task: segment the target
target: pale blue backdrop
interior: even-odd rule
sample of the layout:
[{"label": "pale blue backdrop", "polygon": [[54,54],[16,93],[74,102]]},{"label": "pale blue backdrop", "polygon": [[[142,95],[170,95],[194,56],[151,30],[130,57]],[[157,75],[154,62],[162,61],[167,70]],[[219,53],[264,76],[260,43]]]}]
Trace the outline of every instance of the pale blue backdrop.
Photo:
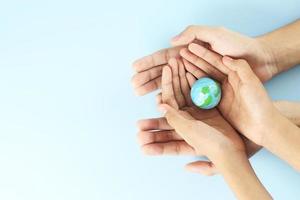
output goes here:
[{"label": "pale blue backdrop", "polygon": [[[202,24],[224,26],[251,36],[265,33],[300,17],[300,0],[254,0],[248,1],[228,0],[224,1],[198,0],[172,1],[153,0],[149,1],[133,0],[126,1],[80,0],[29,0],[25,1],[1,0],[0,5],[0,199],[7,200],[101,200],[137,200],[170,199],[174,200],[219,199],[234,199],[233,195],[220,176],[205,177],[183,171],[184,163],[196,159],[187,157],[146,157],[142,155],[136,142],[136,119],[158,116],[154,100],[154,94],[143,97],[134,96],[130,83],[132,74],[131,63],[134,59],[169,45],[169,39],[190,24]],[[276,199],[299,199],[300,175],[287,165],[266,151],[262,151],[251,159],[258,176]],[[268,91],[274,99],[300,100],[300,68],[298,67],[277,77],[267,84]]]}]

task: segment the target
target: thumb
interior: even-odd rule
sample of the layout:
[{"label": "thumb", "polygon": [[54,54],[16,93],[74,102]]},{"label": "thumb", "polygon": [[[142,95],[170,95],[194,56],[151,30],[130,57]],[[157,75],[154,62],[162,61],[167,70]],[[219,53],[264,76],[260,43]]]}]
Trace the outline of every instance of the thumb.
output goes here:
[{"label": "thumb", "polygon": [[162,104],[159,106],[159,110],[164,113],[165,117],[167,120],[170,126],[172,126],[180,136],[184,138],[185,139],[191,138],[187,136],[191,135],[192,130],[191,132],[192,121],[193,117],[189,114],[187,112],[183,112],[179,110],[177,110],[170,106],[166,104]]},{"label": "thumb", "polygon": [[229,68],[231,70],[237,72],[237,73],[242,80],[243,81],[244,81],[250,78],[254,75],[254,73],[251,68],[249,64],[248,64],[246,60],[240,59],[233,59],[227,56],[224,56],[222,59],[223,64]]},{"label": "thumb", "polygon": [[172,46],[175,46],[186,45],[194,41],[194,40],[198,40],[202,42],[209,43],[211,43],[215,38],[214,30],[212,27],[198,26],[188,26],[183,32],[176,36],[172,38],[171,43]]}]

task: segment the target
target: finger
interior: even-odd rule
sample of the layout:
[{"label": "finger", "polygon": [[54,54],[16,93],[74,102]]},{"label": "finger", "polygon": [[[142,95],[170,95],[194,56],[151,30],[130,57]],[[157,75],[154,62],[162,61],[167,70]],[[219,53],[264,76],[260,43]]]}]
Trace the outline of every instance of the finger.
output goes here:
[{"label": "finger", "polygon": [[216,36],[216,29],[211,27],[203,26],[188,26],[183,32],[177,36],[174,37],[171,41],[172,46],[185,45],[190,43],[196,40],[202,41],[207,43],[211,43],[215,40]]},{"label": "finger", "polygon": [[153,130],[173,130],[173,129],[168,123],[165,117],[160,117],[162,118],[157,118],[145,119],[139,120],[137,123],[138,129],[142,131]]},{"label": "finger", "polygon": [[137,136],[138,141],[139,145],[144,145],[152,143],[164,143],[174,141],[181,141],[183,140],[175,131],[171,130],[169,131],[154,131],[156,132],[150,131],[140,131]]},{"label": "finger", "polygon": [[195,155],[195,152],[193,148],[184,141],[171,141],[173,142],[161,143],[155,143],[143,145],[142,148],[143,153],[147,155]]},{"label": "finger", "polygon": [[161,65],[167,64],[168,60],[172,57],[179,57],[179,51],[182,47],[178,46],[180,47],[176,47],[165,49],[160,50],[150,55],[144,57],[137,60],[133,63],[133,68],[134,68],[136,72],[140,72],[151,69],[152,68]]},{"label": "finger", "polygon": [[179,68],[177,60],[173,58],[169,60],[169,66],[171,67],[172,71],[172,75],[173,89],[175,98],[179,107],[180,108],[184,106],[185,104],[185,100],[183,95],[181,91],[181,88],[179,76]]},{"label": "finger", "polygon": [[244,82],[254,78],[258,79],[254,74],[254,73],[251,68],[249,64],[245,60],[241,59],[237,59],[237,60],[231,58],[227,56],[224,56],[222,60],[222,61],[224,64],[226,66],[231,70],[236,72],[241,79],[242,82]]},{"label": "finger", "polygon": [[198,67],[191,63],[185,59],[183,59],[184,64],[187,71],[194,75],[197,79],[199,79],[206,76],[208,75],[202,70]]},{"label": "finger", "polygon": [[180,55],[185,59],[194,65],[199,68],[204,72],[207,74],[220,82],[225,79],[225,75],[216,68],[211,65],[201,58],[195,55],[188,50],[186,49],[184,49],[180,51]]},{"label": "finger", "polygon": [[190,72],[186,73],[186,75],[188,82],[190,86],[191,88],[196,81],[196,78],[190,73],[188,73]]},{"label": "finger", "polygon": [[221,72],[225,74],[228,74],[229,70],[228,67],[223,64],[222,60],[222,56],[200,45],[193,43],[189,45],[188,48],[192,53],[201,58],[211,65],[212,66],[216,68]]},{"label": "finger", "polygon": [[161,86],[161,76],[158,77],[150,81],[139,87],[135,88],[135,91],[136,95],[141,96],[142,96],[149,93],[154,91],[160,88]]},{"label": "finger", "polygon": [[182,59],[178,59],[179,69],[179,73],[181,88],[183,95],[185,99],[185,103],[188,105],[192,105],[192,102],[190,96],[190,89],[188,81],[186,76],[186,72],[185,67],[183,63],[183,60]]},{"label": "finger", "polygon": [[162,101],[167,104],[175,108],[178,108],[178,105],[174,94],[172,78],[172,72],[170,67],[169,66],[165,66],[163,69],[162,82]]},{"label": "finger", "polygon": [[156,95],[156,101],[157,105],[162,104],[162,94],[160,93]]},{"label": "finger", "polygon": [[214,175],[218,173],[216,168],[214,164],[212,162],[208,161],[198,161],[190,163],[185,166],[185,169],[191,172],[203,174],[202,175],[210,176]]},{"label": "finger", "polygon": [[196,138],[195,135],[194,131],[191,129],[193,126],[193,120],[192,122],[193,117],[188,113],[186,112],[182,112],[176,109],[175,109],[167,104],[161,104],[158,109],[164,113],[169,125],[174,128],[179,135],[188,143],[190,144],[194,143],[193,139]]},{"label": "finger", "polygon": [[131,81],[134,88],[135,88],[139,87],[152,80],[162,75],[162,70],[163,66],[158,66],[153,68],[152,68],[146,71],[141,72],[134,75]]}]

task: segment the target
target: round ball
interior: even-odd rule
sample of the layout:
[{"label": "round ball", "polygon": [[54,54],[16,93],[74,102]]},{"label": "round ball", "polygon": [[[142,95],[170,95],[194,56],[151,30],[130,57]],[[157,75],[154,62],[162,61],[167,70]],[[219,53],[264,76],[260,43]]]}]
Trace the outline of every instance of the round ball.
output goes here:
[{"label": "round ball", "polygon": [[217,106],[221,99],[221,90],[220,85],[219,83],[212,79],[207,77],[203,77],[203,78],[198,79],[193,85],[190,93],[192,101],[197,107],[204,109],[211,109]]}]

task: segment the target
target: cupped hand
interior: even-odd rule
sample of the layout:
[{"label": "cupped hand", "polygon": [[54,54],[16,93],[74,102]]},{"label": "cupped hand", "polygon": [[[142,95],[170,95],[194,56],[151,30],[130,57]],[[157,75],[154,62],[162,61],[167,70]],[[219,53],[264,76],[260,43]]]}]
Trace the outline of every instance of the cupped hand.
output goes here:
[{"label": "cupped hand", "polygon": [[[229,57],[224,57],[212,51],[201,46],[193,43],[192,47],[195,54],[186,53],[183,57],[193,64],[202,63],[198,68],[187,68],[192,74],[196,74],[198,70],[204,66],[207,68],[219,70],[225,78],[219,79],[219,80],[222,85],[222,99],[218,106],[219,109],[224,117],[240,132],[257,144],[261,144],[266,131],[266,127],[273,126],[272,121],[273,117],[277,116],[278,112],[273,105],[266,92],[261,82],[252,70],[248,63],[244,60],[235,60]],[[212,78],[218,79],[211,69],[208,73]],[[189,52],[186,48],[183,52]]]},{"label": "cupped hand", "polygon": [[[192,74],[186,73],[181,59],[171,59],[169,62],[169,67],[166,68],[162,81],[162,93],[158,95],[157,102],[158,104],[162,103],[166,103],[178,109],[183,109],[195,119],[200,120],[213,128],[222,132],[227,137],[237,146],[243,146],[243,142],[237,133],[223,117],[217,109],[206,110],[202,110],[194,106],[191,101],[189,96],[190,86],[195,82],[195,78]],[[138,136],[140,144],[144,152],[149,155],[198,155],[194,148],[185,141],[168,123],[165,118],[158,118],[156,119],[149,119],[138,121],[139,129],[141,130]],[[207,175],[214,175],[217,171],[213,163],[204,161],[197,161],[187,165],[187,169],[194,172],[198,172]],[[250,143],[246,143],[248,153],[251,154],[258,149],[258,146]],[[205,76],[205,73],[197,73],[198,78]]]},{"label": "cupped hand", "polygon": [[[201,110],[196,107],[190,102],[189,97],[184,95],[182,88],[189,85],[181,84],[184,82],[178,75],[178,67],[183,69],[183,63],[174,59],[169,62],[169,66],[164,67],[162,75],[162,104],[160,105],[160,109],[164,109],[167,113],[165,115],[168,123],[185,142],[193,149],[195,154],[199,156],[207,156],[213,164],[207,164],[210,165],[214,165],[218,167],[217,165],[224,156],[228,156],[228,153],[242,152],[246,155],[246,150],[243,141],[239,135],[222,116],[217,109],[205,110]],[[191,80],[187,75],[187,79],[190,83],[196,80]]]},{"label": "cupped hand", "polygon": [[[233,31],[227,29],[222,27],[193,26],[189,26],[180,34],[174,37],[171,42],[173,46],[188,45],[190,52],[194,53],[194,48],[190,44],[199,41],[203,42],[207,44],[209,49],[223,56],[228,56],[236,58],[241,58],[247,60],[252,68],[254,72],[260,80],[265,81],[271,79],[274,75],[278,73],[278,68],[276,60],[274,54],[271,49],[267,46],[261,38],[252,38]],[[217,68],[214,73],[215,76],[223,76]],[[211,69],[205,68],[202,69],[207,72]],[[180,54],[182,55],[182,51]]]},{"label": "cupped hand", "polygon": [[[217,28],[206,26],[190,26],[172,41],[173,47],[161,50],[137,60],[133,63],[133,67],[136,73],[132,79],[132,84],[137,95],[144,95],[161,87],[161,75],[163,66],[166,65],[170,58],[180,58],[180,51],[182,48],[187,47],[193,52],[188,45],[193,42],[209,48],[218,53],[224,56],[225,55],[237,58],[241,58],[245,59],[249,62],[255,73],[262,81],[266,81],[276,74],[278,73],[278,68],[272,51],[265,45],[263,40],[259,38],[251,38],[223,28]],[[215,76],[222,77],[222,74],[218,70],[214,70]],[[202,69],[208,73],[210,69]]]}]

